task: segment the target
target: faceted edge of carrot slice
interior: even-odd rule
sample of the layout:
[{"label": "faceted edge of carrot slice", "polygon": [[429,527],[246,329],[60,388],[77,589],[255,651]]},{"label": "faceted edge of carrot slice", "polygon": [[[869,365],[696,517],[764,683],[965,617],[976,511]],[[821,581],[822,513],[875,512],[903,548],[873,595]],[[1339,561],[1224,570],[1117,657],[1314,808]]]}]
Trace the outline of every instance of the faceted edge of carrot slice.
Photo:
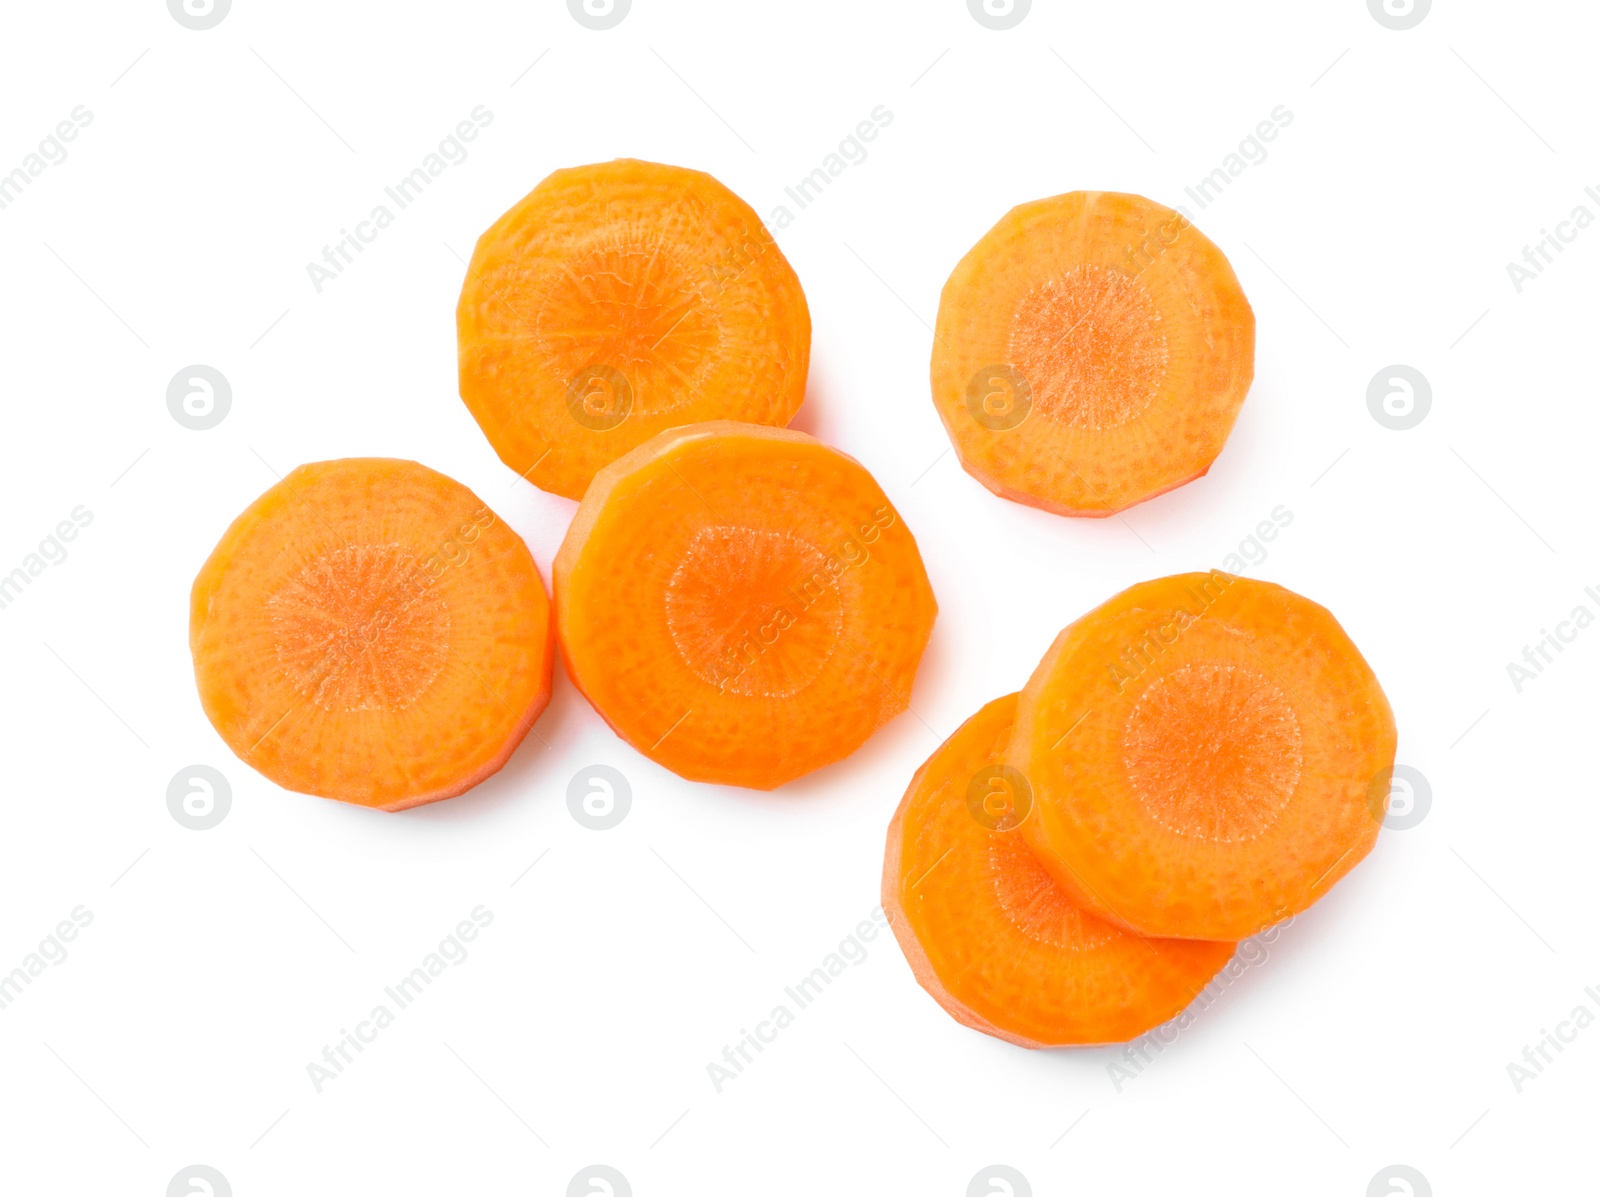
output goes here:
[{"label": "faceted edge of carrot slice", "polygon": [[[1012,207],[968,249],[952,270],[942,289],[930,374],[935,407],[963,470],[998,497],[1059,515],[1075,518],[1106,518],[1165,495],[1206,476],[1227,445],[1254,380],[1256,318],[1226,254],[1185,215],[1136,193],[1077,191],[1023,202]],[[1248,344],[1242,359],[1243,368],[1232,377],[1229,388],[1238,392],[1216,441],[1216,451],[1201,459],[1195,472],[1148,490],[1141,490],[1125,501],[1078,506],[1046,494],[1023,489],[985,469],[976,454],[969,456],[964,441],[971,431],[958,427],[959,405],[941,402],[941,360],[939,349],[944,342],[946,294],[973,255],[992,238],[1026,219],[1030,211],[1075,197],[1090,199],[1103,196],[1114,201],[1134,201],[1173,216],[1181,232],[1192,232],[1226,272],[1241,309],[1240,324]],[[1139,250],[1148,254],[1149,230]],[[1163,229],[1174,223],[1168,219]]]},{"label": "faceted edge of carrot slice", "polygon": [[[767,791],[773,790],[847,759],[893,719],[910,707],[908,701],[872,728],[858,744],[799,773],[766,783],[749,780],[733,780],[707,773],[685,773],[659,760],[649,745],[616,724],[592,697],[568,641],[570,598],[567,580],[580,563],[584,546],[616,488],[646,464],[692,441],[735,434],[816,447],[835,455],[858,469],[877,487],[876,477],[852,455],[811,435],[795,429],[730,420],[714,420],[667,429],[603,467],[596,474],[568,528],[552,565],[553,610],[559,651],[568,676],[611,730],[647,758],[687,780]],[[929,607],[927,632],[917,649],[913,678],[918,670],[931,638],[939,607],[923,563],[922,585]],[[906,531],[921,563],[920,551],[908,527]]]},{"label": "faceted edge of carrot slice", "polygon": [[[246,506],[227,526],[196,574],[190,589],[189,644],[197,694],[209,724],[236,758],[269,781],[288,791],[368,809],[394,813],[456,797],[479,785],[504,767],[550,702],[553,691],[553,673],[556,650],[556,622],[554,605],[546,591],[546,621],[541,684],[496,754],[472,773],[436,790],[406,796],[389,803],[371,803],[305,789],[270,774],[245,755],[225,732],[202,678],[199,650],[212,599],[230,561],[232,547],[258,529],[267,518],[259,509],[264,499],[284,489],[290,480],[319,468],[359,460],[413,465],[444,478],[476,497],[469,487],[455,479],[418,462],[399,458],[345,458],[301,464]],[[534,571],[542,591],[545,585],[534,564]]]},{"label": "faceted edge of carrot slice", "polygon": [[[502,463],[543,491],[580,502],[597,469],[580,483],[561,478],[542,477],[538,467],[546,455],[558,445],[537,429],[526,429],[523,435],[510,436],[503,430],[491,437],[485,422],[496,423],[492,406],[480,392],[491,389],[479,374],[470,373],[464,347],[480,331],[469,299],[482,284],[476,271],[487,248],[506,238],[540,190],[573,186],[575,174],[582,186],[594,188],[593,175],[599,171],[657,173],[664,178],[692,177],[749,222],[750,230],[741,246],[754,238],[761,248],[750,259],[751,269],[771,254],[764,267],[774,291],[792,290],[794,302],[784,314],[793,338],[793,361],[780,386],[768,397],[770,406],[781,415],[781,422],[765,426],[785,427],[798,415],[806,399],[813,331],[809,302],[797,273],[761,217],[745,199],[709,172],[674,164],[625,157],[555,169],[500,215],[477,239],[455,308],[458,395]],[[510,442],[530,436],[546,449],[530,466],[518,460]],[[633,448],[676,425],[664,423]],[[715,279],[720,289],[725,289],[727,279]]]},{"label": "faceted edge of carrot slice", "polygon": [[[1307,607],[1331,626],[1366,674],[1379,707],[1387,748],[1379,747],[1380,765],[1364,788],[1369,812],[1375,814],[1370,836],[1352,846],[1297,899],[1278,905],[1264,920],[1248,920],[1226,928],[1215,927],[1193,930],[1138,922],[1113,907],[1095,888],[1074,872],[1068,862],[1050,847],[1045,804],[1036,785],[1033,806],[1020,828],[1038,858],[1077,904],[1117,927],[1146,937],[1198,940],[1243,940],[1312,907],[1369,855],[1377,843],[1382,817],[1371,797],[1377,779],[1392,770],[1398,738],[1392,708],[1370,664],[1331,611],[1314,600],[1278,584],[1213,570],[1152,578],[1125,588],[1073,621],[1059,632],[1020,693],[1016,725],[1023,733],[1015,735],[1005,761],[1027,775],[1035,749],[1027,746],[1036,709],[1029,700],[1059,666],[1071,636],[1103,613],[1120,614],[1123,609],[1135,609],[1148,588],[1164,583],[1189,582],[1183,593],[1200,609],[1193,616],[1199,620],[1238,581],[1281,592]],[[1207,587],[1221,587],[1214,596]]]}]

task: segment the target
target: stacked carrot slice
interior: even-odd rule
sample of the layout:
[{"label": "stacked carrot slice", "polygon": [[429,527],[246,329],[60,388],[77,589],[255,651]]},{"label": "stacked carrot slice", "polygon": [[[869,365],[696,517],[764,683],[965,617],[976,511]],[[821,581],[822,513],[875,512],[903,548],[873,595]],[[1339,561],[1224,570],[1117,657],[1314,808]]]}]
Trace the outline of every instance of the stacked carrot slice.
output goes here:
[{"label": "stacked carrot slice", "polygon": [[958,730],[917,773],[889,828],[882,901],[918,980],[958,1021],[1029,1047],[1121,1041],[1148,1031],[1181,1011],[1231,957],[1235,943],[1309,907],[1371,850],[1379,828],[1396,742],[1391,708],[1361,655],[1326,609],[1279,586],[1216,572],[1163,578],[1134,586],[1063,629],[1020,694],[990,702]]}]

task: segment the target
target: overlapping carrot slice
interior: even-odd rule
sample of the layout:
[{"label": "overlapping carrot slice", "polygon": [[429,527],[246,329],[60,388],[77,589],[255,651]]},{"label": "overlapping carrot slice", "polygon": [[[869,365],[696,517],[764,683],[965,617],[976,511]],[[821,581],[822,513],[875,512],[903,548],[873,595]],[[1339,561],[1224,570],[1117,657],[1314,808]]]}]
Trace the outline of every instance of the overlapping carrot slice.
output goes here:
[{"label": "overlapping carrot slice", "polygon": [[992,491],[1007,498],[1067,515],[1106,516],[1204,475],[1224,445],[1254,375],[1254,315],[1224,254],[1180,214],[1139,196],[1101,192],[1075,192],[1016,206],[958,264],[942,290],[931,369],[934,401],[964,468]]},{"label": "overlapping carrot slice", "polygon": [[1368,853],[1376,839],[1388,786],[1397,741],[1393,713],[1369,666],[1329,611],[1274,584],[1216,573],[1171,576],[1131,587],[1062,631],[1022,692],[1007,762],[1030,782],[1034,805],[1021,830],[1039,858],[1075,902],[1109,920],[1153,936],[1240,940],[1308,907]]},{"label": "overlapping carrot slice", "polygon": [[233,522],[198,574],[191,595],[190,641],[202,707],[222,737],[241,759],[287,789],[395,811],[459,794],[501,768],[549,700],[554,650],[550,604],[531,555],[520,537],[466,487],[415,462],[389,459],[344,459],[301,466],[256,500]]},{"label": "overlapping carrot slice", "polygon": [[561,650],[574,682],[613,728],[639,751],[686,778],[770,789],[847,755],[908,704],[911,686],[937,610],[914,538],[871,475],[854,460],[800,432],[717,420],[663,433],[597,473],[554,561],[554,585]]},{"label": "overlapping carrot slice", "polygon": [[460,394],[504,462],[541,488],[578,500],[597,470],[664,429],[714,418],[787,425],[805,398],[811,331],[809,312],[798,278],[755,212],[717,180],[702,172],[638,160],[621,160],[555,171],[482,235],[472,258],[457,309]]},{"label": "overlapping carrot slice", "polygon": [[889,827],[883,879],[883,906],[917,979],[952,1016],[965,1025],[1027,1047],[1126,1041],[1179,1014],[1231,957],[1234,943],[1154,939],[1128,932],[1079,908],[1034,857],[1016,825],[1030,803],[1025,783],[1003,766],[1018,696],[1010,695],[987,704],[954,733],[917,772]]}]

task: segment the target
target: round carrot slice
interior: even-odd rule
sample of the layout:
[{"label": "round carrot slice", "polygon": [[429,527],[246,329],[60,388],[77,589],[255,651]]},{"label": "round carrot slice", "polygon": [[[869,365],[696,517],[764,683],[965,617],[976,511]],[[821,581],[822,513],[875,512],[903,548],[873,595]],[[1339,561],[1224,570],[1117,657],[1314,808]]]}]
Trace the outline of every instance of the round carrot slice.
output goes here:
[{"label": "round carrot slice", "polygon": [[570,676],[606,721],[638,751],[686,778],[768,790],[852,753],[883,723],[904,710],[937,608],[914,538],[869,473],[854,460],[802,433],[720,420],[665,432],[600,471],[586,494],[556,558],[553,570],[559,641]]},{"label": "round carrot slice", "polygon": [[521,539],[466,487],[415,462],[389,459],[344,459],[300,466],[249,506],[230,526],[196,577],[191,594],[190,641],[201,702],[212,724],[239,758],[287,789],[390,811],[456,796],[503,766],[549,700],[554,649],[548,598],[532,557]]},{"label": "round carrot slice", "polygon": [[1017,702],[1015,694],[990,702],[956,731],[917,772],[889,827],[881,902],[918,981],[959,1023],[1026,1047],[1119,1042],[1134,1038],[1178,1014],[1231,958],[1233,943],[1147,938],[1124,930],[1077,907],[1034,857],[1017,827],[1030,803],[1026,782],[1003,764]]},{"label": "round carrot slice", "polygon": [[965,470],[1000,496],[1065,515],[1106,516],[1204,475],[1224,445],[1253,377],[1255,329],[1253,313],[1223,253],[1180,214],[1139,196],[1102,192],[1075,192],[1014,207],[958,263],[942,291],[931,369],[934,402]]},{"label": "round carrot slice", "polygon": [[1397,734],[1389,705],[1370,668],[1329,611],[1277,585],[1217,573],[1180,575],[1137,584],[1075,622],[1059,635],[1023,690],[1007,762],[1030,781],[1034,802],[1022,831],[1040,859],[1077,902],[1105,918],[1150,935],[1240,940],[1308,907],[1369,852],[1377,835],[1394,757]]},{"label": "round carrot slice", "polygon": [[717,180],[703,172],[631,159],[556,170],[482,235],[472,258],[457,309],[460,394],[503,461],[542,489],[578,500],[597,470],[666,428],[719,418],[785,426],[803,402],[812,328],[800,281],[755,212]]}]

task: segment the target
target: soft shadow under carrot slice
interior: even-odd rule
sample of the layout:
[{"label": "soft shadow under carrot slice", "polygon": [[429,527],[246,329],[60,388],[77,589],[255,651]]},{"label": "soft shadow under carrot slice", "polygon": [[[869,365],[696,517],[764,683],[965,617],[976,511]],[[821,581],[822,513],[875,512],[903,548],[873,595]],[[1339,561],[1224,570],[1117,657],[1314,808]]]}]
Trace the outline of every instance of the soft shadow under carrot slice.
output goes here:
[{"label": "soft shadow under carrot slice", "polygon": [[1104,921],[1076,906],[1033,856],[1015,825],[1027,804],[1026,788],[1002,767],[1018,696],[1012,695],[990,702],[956,731],[917,772],[889,827],[881,902],[918,981],[954,1018],[966,1025],[1025,1047],[1121,1042],[1134,1038],[1176,1016],[1231,958],[1234,943],[1143,938]]},{"label": "soft shadow under carrot slice", "polygon": [[1148,935],[1241,940],[1308,907],[1366,855],[1376,841],[1397,744],[1393,713],[1372,671],[1330,612],[1277,585],[1215,572],[1168,577],[1135,585],[1079,619],[1060,634],[1022,692],[1007,763],[1029,778],[1034,805],[1021,830],[1051,874],[1085,908]]},{"label": "soft shadow under carrot slice", "polygon": [[648,757],[686,778],[768,790],[848,755],[884,723],[906,709],[916,669],[931,632],[936,606],[914,538],[875,481],[859,463],[803,433],[718,420],[665,432],[600,471],[586,494],[555,560],[553,573],[560,645],[572,680],[619,735]]},{"label": "soft shadow under carrot slice", "polygon": [[1006,498],[1066,515],[1106,516],[1203,475],[1224,445],[1253,378],[1255,317],[1224,254],[1180,214],[1139,196],[1104,192],[1075,192],[1019,205],[1002,218],[957,264],[941,294],[932,362],[933,399],[964,468],[991,490]]},{"label": "soft shadow under carrot slice", "polygon": [[241,759],[287,789],[391,811],[458,795],[500,769],[549,700],[554,650],[549,601],[532,557],[521,539],[465,486],[414,462],[390,459],[345,459],[301,466],[251,504],[230,526],[196,577],[191,594],[190,640],[201,703],[217,731]]},{"label": "soft shadow under carrot slice", "polygon": [[755,212],[724,185],[703,172],[638,160],[619,160],[555,171],[497,221],[478,241],[460,297],[457,316],[461,396],[505,464],[543,489],[579,500],[596,470],[665,429],[714,418],[786,425],[803,402],[812,332],[806,300],[795,273]]}]

